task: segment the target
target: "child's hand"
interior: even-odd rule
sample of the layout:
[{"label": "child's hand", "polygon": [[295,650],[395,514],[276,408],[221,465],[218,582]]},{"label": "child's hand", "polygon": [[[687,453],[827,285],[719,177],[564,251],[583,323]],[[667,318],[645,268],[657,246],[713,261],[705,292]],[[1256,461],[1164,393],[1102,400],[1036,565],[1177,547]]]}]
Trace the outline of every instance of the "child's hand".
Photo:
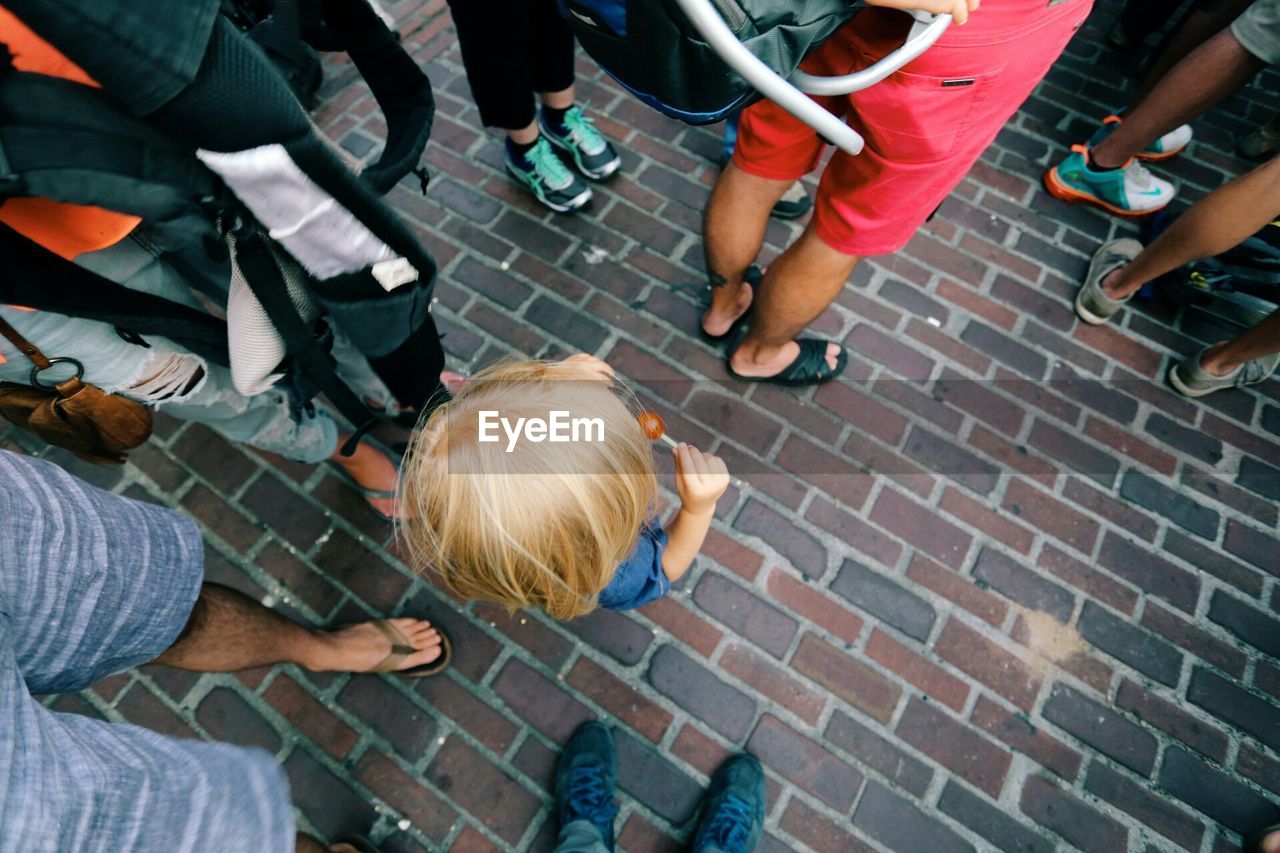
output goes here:
[{"label": "child's hand", "polygon": [[684,510],[696,515],[710,514],[714,509],[717,501],[726,491],[730,483],[730,477],[723,459],[681,442],[673,451],[676,470],[676,486]]},{"label": "child's hand", "polygon": [[561,360],[560,364],[570,367],[581,374],[581,378],[596,379],[612,383],[614,376],[614,371],[612,367],[602,360],[592,355],[584,353],[578,353]]}]

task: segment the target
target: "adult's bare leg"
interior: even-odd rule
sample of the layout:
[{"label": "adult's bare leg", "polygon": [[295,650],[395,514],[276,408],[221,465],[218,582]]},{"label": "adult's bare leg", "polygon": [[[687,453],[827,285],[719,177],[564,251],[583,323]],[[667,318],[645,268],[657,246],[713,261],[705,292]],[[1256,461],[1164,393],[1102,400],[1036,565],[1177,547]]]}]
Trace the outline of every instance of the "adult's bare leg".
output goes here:
[{"label": "adult's bare leg", "polygon": [[1108,274],[1100,283],[1104,293],[1114,300],[1126,299],[1148,282],[1189,262],[1221,253],[1239,244],[1275,218],[1280,211],[1280,155],[1248,173],[1215,190],[1192,206],[1130,263]]},{"label": "adult's bare leg", "polygon": [[1091,149],[1090,160],[1096,167],[1104,169],[1118,168],[1156,139],[1205,112],[1253,77],[1265,64],[1245,49],[1229,29],[1225,29],[1196,49],[1169,71],[1137,108],[1126,114],[1124,122],[1110,135]]},{"label": "adult's bare leg", "polygon": [[1216,376],[1225,376],[1250,361],[1272,355],[1280,351],[1280,308],[1247,331],[1232,340],[1217,343],[1209,348],[1200,359],[1201,367],[1207,372]]},{"label": "adult's bare leg", "polygon": [[[231,588],[206,581],[181,636],[154,662],[181,669],[206,672],[228,672],[277,663],[295,663],[313,671],[366,671],[375,667],[390,654],[390,642],[373,623],[361,623],[332,633],[304,627]],[[406,657],[399,668],[406,669],[434,661],[441,653],[441,635],[424,620],[402,618],[390,620],[418,651]]]},{"label": "adult's bare leg", "polygon": [[[776,375],[794,361],[800,351],[795,337],[835,299],[861,258],[843,254],[823,243],[811,226],[767,269],[760,286],[750,328],[742,343],[729,358],[733,370],[743,376],[764,377]],[[839,345],[832,343],[827,348],[826,361],[833,370],[840,353]]]},{"label": "adult's bare leg", "polygon": [[1190,52],[1227,26],[1249,5],[1252,0],[1220,0],[1211,4],[1202,4],[1188,16],[1143,76],[1139,89],[1130,103],[1129,110],[1136,109],[1169,70],[1187,56]]},{"label": "adult's bare leg", "polygon": [[722,335],[750,307],[753,296],[751,287],[742,277],[760,251],[772,208],[792,184],[791,180],[770,180],[749,174],[730,162],[721,173],[714,188],[704,216],[704,249],[707,272],[711,287],[711,306],[702,319],[703,330],[712,335]]}]

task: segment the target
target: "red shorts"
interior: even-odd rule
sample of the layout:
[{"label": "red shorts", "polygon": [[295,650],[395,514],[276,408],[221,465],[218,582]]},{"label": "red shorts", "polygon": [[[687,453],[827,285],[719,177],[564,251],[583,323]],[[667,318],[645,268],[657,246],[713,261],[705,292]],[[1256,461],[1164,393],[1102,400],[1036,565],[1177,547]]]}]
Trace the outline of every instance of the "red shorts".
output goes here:
[{"label": "red shorts", "polygon": [[[1046,73],[1090,11],[1092,0],[1069,0],[1051,6],[1044,0],[985,0],[964,27],[952,26],[934,46],[899,72],[864,91],[845,96],[814,97],[826,110],[843,118],[866,139],[866,148],[857,156],[836,150],[822,176],[816,197],[812,226],[824,243],[845,254],[865,256],[898,251],[963,177]],[[795,180],[816,168],[826,145],[814,130],[769,101],[761,101],[743,112],[734,157],[735,165],[752,175],[774,180]],[[911,20],[901,13],[875,8],[864,11],[827,41],[801,65],[809,74],[842,75],[866,67],[902,43]]]}]

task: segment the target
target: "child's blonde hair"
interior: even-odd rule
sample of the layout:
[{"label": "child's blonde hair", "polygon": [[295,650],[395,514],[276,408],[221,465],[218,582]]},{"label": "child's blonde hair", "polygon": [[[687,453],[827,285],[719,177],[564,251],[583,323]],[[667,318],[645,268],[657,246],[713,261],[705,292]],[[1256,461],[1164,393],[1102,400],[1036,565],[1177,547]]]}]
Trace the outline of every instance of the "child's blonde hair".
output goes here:
[{"label": "child's blonde hair", "polygon": [[[490,600],[512,609],[533,605],[557,619],[569,619],[594,610],[598,593],[610,582],[617,568],[635,547],[641,528],[654,510],[656,480],[651,447],[630,410],[607,381],[591,379],[577,366],[555,362],[501,362],[473,376],[455,399],[437,409],[414,435],[402,470],[401,501],[409,521],[399,533],[416,569],[436,568],[449,588],[462,598]],[[480,411],[496,411],[513,423],[517,417],[547,418],[551,410],[568,411],[571,418],[599,418],[603,423],[602,440],[559,443],[522,441],[509,453],[505,434],[496,443],[480,442]]]}]

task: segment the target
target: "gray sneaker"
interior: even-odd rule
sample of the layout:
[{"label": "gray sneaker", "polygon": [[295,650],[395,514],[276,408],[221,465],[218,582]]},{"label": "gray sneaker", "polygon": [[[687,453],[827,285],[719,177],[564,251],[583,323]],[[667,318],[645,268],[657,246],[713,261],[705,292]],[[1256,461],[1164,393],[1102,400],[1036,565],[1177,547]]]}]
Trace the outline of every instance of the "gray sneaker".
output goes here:
[{"label": "gray sneaker", "polygon": [[1273,373],[1280,364],[1280,352],[1247,362],[1224,376],[1217,376],[1202,368],[1202,360],[1210,347],[1206,347],[1195,355],[1173,366],[1168,373],[1169,381],[1178,392],[1187,397],[1200,397],[1221,389],[1246,386],[1260,383]]},{"label": "gray sneaker", "polygon": [[1143,249],[1142,243],[1129,238],[1122,238],[1105,243],[1094,255],[1087,273],[1085,282],[1075,298],[1075,310],[1079,317],[1088,324],[1099,325],[1104,323],[1127,303],[1128,298],[1117,300],[1109,298],[1101,289],[1101,282],[1108,273],[1132,261]]}]

